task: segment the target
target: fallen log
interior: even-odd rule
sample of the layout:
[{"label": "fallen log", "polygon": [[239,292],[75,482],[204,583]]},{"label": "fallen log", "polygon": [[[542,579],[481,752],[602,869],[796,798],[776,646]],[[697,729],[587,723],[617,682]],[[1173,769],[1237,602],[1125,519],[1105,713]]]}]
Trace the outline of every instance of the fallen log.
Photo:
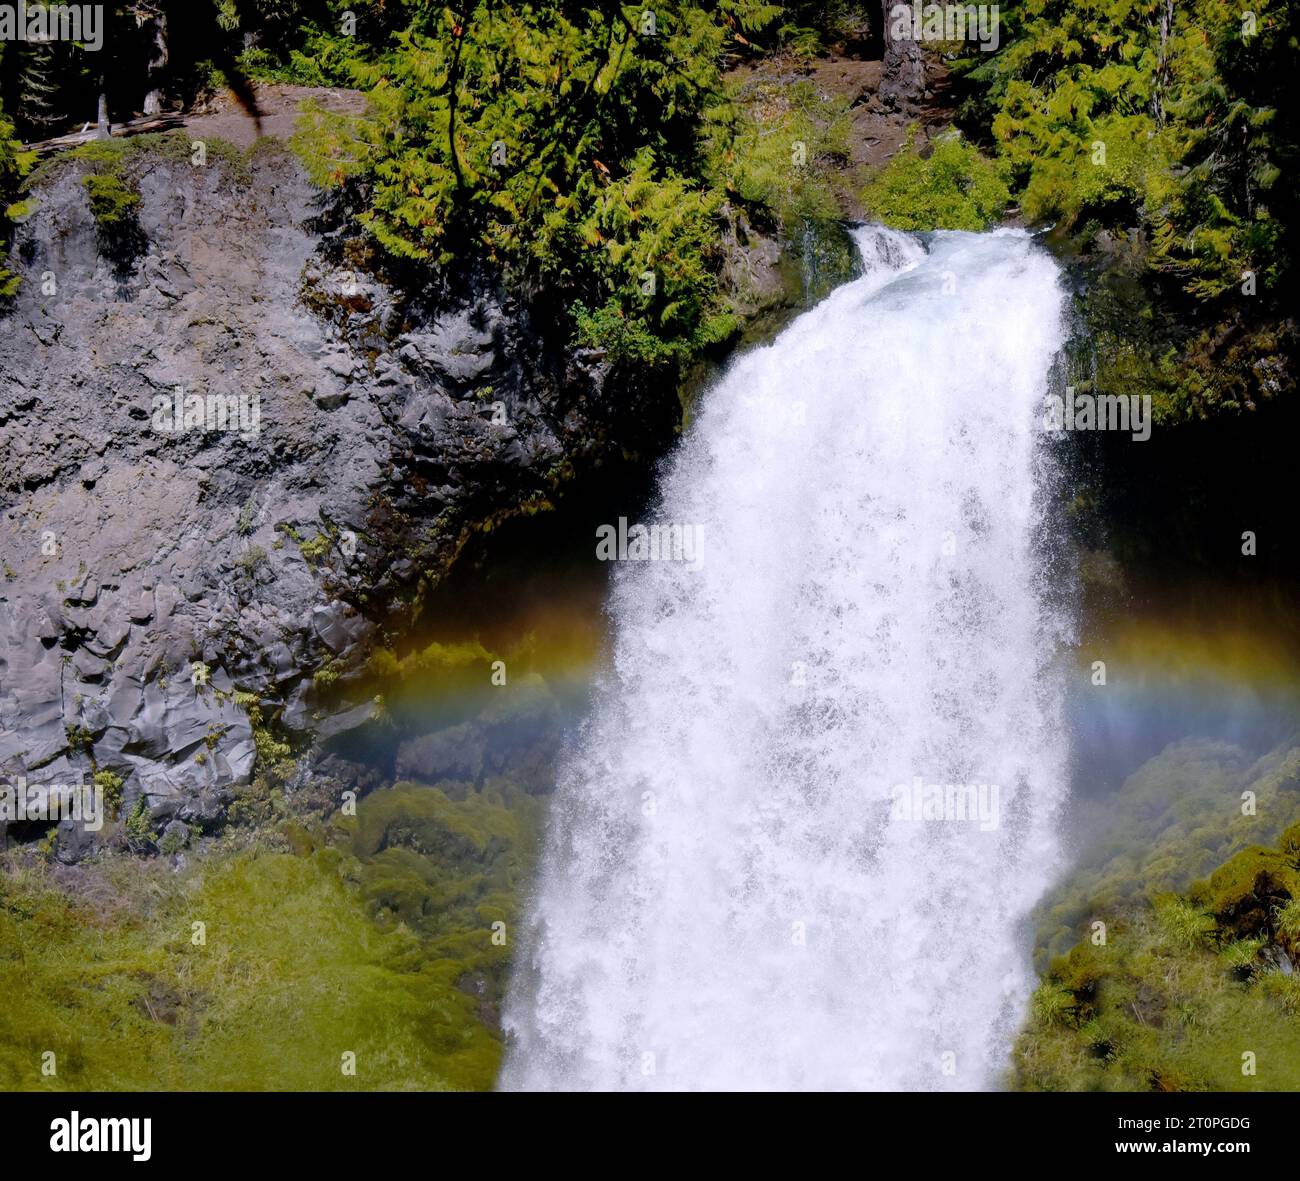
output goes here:
[{"label": "fallen log", "polygon": [[[137,118],[110,127],[110,136],[115,138],[173,129],[184,125],[184,116],[178,112]],[[85,128],[81,131],[24,145],[25,149],[42,155],[76,147],[96,140],[99,134],[97,126]]]}]

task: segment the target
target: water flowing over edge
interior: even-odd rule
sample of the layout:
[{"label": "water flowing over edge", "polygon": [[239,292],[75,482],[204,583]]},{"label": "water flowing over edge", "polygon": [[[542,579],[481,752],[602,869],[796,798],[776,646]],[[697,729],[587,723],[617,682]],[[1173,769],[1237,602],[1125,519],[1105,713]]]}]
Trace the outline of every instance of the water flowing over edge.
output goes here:
[{"label": "water flowing over edge", "polygon": [[505,1018],[511,1041],[500,1083],[506,1089],[974,1089],[995,1085],[1031,982],[1018,926],[1053,871],[1056,815],[1065,787],[1066,738],[1053,656],[1071,624],[1045,583],[1040,413],[1051,363],[1063,340],[1062,293],[1054,263],[1021,231],[912,237],[874,226],[855,231],[865,270],[765,346],[743,356],[704,398],[697,421],[666,469],[651,538],[618,537],[612,664],[597,686],[591,716],[564,765]]}]

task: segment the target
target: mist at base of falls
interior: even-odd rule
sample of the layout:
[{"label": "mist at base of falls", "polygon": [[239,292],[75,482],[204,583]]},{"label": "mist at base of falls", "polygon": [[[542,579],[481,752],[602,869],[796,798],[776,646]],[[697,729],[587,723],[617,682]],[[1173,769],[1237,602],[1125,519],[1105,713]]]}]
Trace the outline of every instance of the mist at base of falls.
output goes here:
[{"label": "mist at base of falls", "polygon": [[872,226],[856,231],[865,271],[762,348],[744,355],[704,397],[695,423],[664,471],[659,504],[645,524],[690,541],[689,562],[666,545],[654,560],[623,553],[611,592],[612,660],[595,687],[590,716],[564,763],[505,1016],[510,1045],[499,1085],[507,1089],[696,1090],[970,1090],[996,1086],[1033,980],[1021,921],[1052,879],[1068,758],[1058,654],[1073,624],[1052,584],[1042,412],[1050,368],[1065,334],[1057,266],[1021,231],[908,237]]}]

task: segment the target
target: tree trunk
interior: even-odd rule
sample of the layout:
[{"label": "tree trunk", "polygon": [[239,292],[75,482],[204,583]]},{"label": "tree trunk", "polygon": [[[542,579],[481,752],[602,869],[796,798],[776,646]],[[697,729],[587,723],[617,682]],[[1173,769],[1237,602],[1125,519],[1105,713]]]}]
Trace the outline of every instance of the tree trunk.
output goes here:
[{"label": "tree trunk", "polygon": [[108,98],[106,91],[101,89],[98,97],[97,116],[97,139],[111,139],[111,125],[109,117]]},{"label": "tree trunk", "polygon": [[1170,79],[1170,71],[1167,48],[1172,29],[1174,13],[1174,0],[1166,0],[1159,13],[1159,33],[1160,41],[1152,100],[1153,113],[1158,125],[1165,126],[1165,115],[1163,103],[1163,92]]},{"label": "tree trunk", "polygon": [[143,111],[144,115],[155,115],[161,112],[163,103],[162,76],[169,60],[167,14],[161,10],[153,19],[153,47],[148,66],[148,76],[150,89],[144,100]]},{"label": "tree trunk", "polygon": [[[925,65],[920,43],[911,24],[912,7],[897,0],[881,0],[882,38],[884,46],[883,67],[880,86],[880,97],[887,109],[905,111],[919,103],[925,90]],[[892,13],[895,8],[899,9],[897,21]],[[899,36],[894,35],[897,24]]]}]

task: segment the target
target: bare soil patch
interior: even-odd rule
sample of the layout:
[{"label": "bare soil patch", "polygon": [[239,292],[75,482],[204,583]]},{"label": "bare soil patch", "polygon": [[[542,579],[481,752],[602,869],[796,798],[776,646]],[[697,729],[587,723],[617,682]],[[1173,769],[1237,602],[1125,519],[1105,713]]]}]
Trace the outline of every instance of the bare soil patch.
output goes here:
[{"label": "bare soil patch", "polygon": [[231,91],[222,92],[185,117],[182,124],[195,138],[220,138],[244,148],[251,146],[257,139],[269,136],[286,139],[294,133],[301,103],[307,99],[315,99],[327,110],[338,113],[362,113],[366,107],[366,98],[362,92],[340,88],[325,88],[265,83],[255,85],[258,118],[244,107]]}]

